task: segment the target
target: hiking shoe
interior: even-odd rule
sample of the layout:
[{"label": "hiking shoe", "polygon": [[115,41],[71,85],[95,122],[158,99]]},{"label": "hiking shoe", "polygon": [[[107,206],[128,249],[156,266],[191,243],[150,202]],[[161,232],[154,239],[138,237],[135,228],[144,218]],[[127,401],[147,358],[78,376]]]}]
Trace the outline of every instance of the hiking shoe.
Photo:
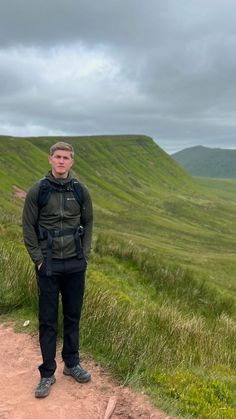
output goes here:
[{"label": "hiking shoe", "polygon": [[48,393],[49,395],[51,385],[55,383],[56,381],[55,376],[53,375],[50,377],[42,377],[35,391],[35,397],[38,398],[42,398],[48,396]]},{"label": "hiking shoe", "polygon": [[81,383],[85,383],[91,380],[91,374],[81,367],[79,363],[78,365],[74,366],[75,367],[70,368],[65,365],[64,367],[63,374],[68,376],[72,376],[77,382]]}]

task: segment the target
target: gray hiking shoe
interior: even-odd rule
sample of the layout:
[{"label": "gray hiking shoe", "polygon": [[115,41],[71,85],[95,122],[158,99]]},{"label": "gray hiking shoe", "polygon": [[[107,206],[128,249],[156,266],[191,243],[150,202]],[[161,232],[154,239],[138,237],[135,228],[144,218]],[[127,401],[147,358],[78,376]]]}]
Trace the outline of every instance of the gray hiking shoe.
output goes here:
[{"label": "gray hiking shoe", "polygon": [[35,397],[38,398],[42,398],[48,396],[49,393],[51,388],[51,385],[55,383],[56,381],[56,379],[54,375],[50,377],[42,377],[35,391]]},{"label": "gray hiking shoe", "polygon": [[91,374],[81,367],[79,363],[78,365],[74,366],[75,367],[70,368],[65,365],[64,367],[63,374],[68,376],[72,376],[77,382],[81,383],[85,383],[91,380]]}]

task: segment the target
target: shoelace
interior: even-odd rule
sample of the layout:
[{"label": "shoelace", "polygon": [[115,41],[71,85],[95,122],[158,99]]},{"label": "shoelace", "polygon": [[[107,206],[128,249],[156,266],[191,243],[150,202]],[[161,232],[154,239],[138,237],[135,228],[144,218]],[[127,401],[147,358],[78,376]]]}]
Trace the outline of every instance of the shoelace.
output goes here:
[{"label": "shoelace", "polygon": [[74,367],[72,367],[72,369],[76,376],[80,376],[81,374],[85,373],[85,370],[81,369],[83,368],[78,365]]},{"label": "shoelace", "polygon": [[50,379],[51,378],[42,378],[37,388],[39,390],[40,390],[45,387],[49,387],[52,383]]}]

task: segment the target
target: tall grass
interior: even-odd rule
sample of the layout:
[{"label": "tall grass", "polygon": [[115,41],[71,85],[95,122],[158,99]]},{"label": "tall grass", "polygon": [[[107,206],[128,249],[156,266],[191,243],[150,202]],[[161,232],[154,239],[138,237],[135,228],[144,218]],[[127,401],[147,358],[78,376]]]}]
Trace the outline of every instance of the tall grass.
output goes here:
[{"label": "tall grass", "polygon": [[[236,417],[235,395],[234,378],[229,376],[225,384],[208,373],[218,366],[223,366],[231,371],[235,371],[236,365],[236,322],[226,314],[222,314],[214,319],[210,323],[202,316],[198,314],[184,313],[169,300],[153,301],[148,297],[150,290],[146,284],[141,291],[141,287],[135,298],[123,290],[120,274],[113,278],[100,270],[94,269],[92,264],[88,278],[88,287],[82,319],[82,347],[89,351],[112,368],[124,382],[149,389],[155,397],[161,392],[175,400],[180,414],[190,413],[199,417],[232,418]],[[102,265],[104,263],[101,256],[97,256]]]},{"label": "tall grass", "polygon": [[[148,254],[145,255],[145,267],[141,267],[143,260],[135,247],[136,254],[140,256],[140,266],[138,266],[139,288],[135,294],[128,289],[124,290],[123,284],[118,275],[108,276],[103,265],[107,260],[102,261],[99,269],[98,260],[102,260],[102,252],[93,258],[88,276],[88,289],[84,311],[83,320],[85,333],[84,341],[98,348],[99,346],[111,356],[111,360],[118,363],[123,372],[127,370],[127,364],[132,370],[134,358],[137,366],[141,360],[141,366],[146,358],[153,366],[174,367],[181,365],[189,368],[196,365],[207,366],[222,363],[235,368],[236,364],[235,350],[236,346],[236,323],[231,317],[229,312],[222,310],[221,301],[218,302],[218,313],[210,322],[201,313],[183,310],[182,305],[173,300],[171,296],[179,294],[171,292],[169,299],[169,284],[166,293],[162,292],[151,299],[151,286],[143,276],[154,278],[152,259],[148,261]],[[34,268],[21,246],[12,243],[7,245],[0,243],[1,310],[29,306],[36,310],[37,306],[37,289]],[[171,280],[171,288],[183,286],[184,270],[172,270],[163,264],[158,273],[158,278],[162,284],[160,288],[163,292],[164,284]],[[122,275],[128,274],[130,266],[126,264]],[[101,237],[95,245],[101,250]],[[187,272],[189,283],[192,275]],[[217,307],[217,293],[214,298]],[[193,305],[190,297],[188,304]],[[126,365],[125,369],[121,368],[122,364]],[[125,246],[120,246],[123,252]],[[135,251],[131,246],[131,253]],[[106,255],[110,251],[106,248]],[[150,265],[152,270],[148,271]]]},{"label": "tall grass", "polygon": [[154,284],[157,293],[165,298],[172,300],[176,305],[187,312],[191,311],[202,315],[208,319],[214,318],[226,313],[231,316],[235,314],[235,300],[228,296],[223,295],[203,279],[196,278],[192,271],[183,267],[176,263],[168,263],[162,259],[155,253],[147,249],[138,247],[131,241],[126,242],[115,238],[110,234],[99,234],[95,244],[95,250],[102,255],[109,255],[114,256],[120,260],[129,261],[139,269],[141,273],[140,277],[143,282]]},{"label": "tall grass", "polygon": [[[99,237],[95,247],[101,250],[92,256],[88,277],[88,283],[82,319],[82,347],[90,352],[110,366],[125,383],[132,383],[136,385],[154,389],[155,394],[162,391],[169,396],[168,378],[172,373],[176,378],[176,371],[181,370],[183,375],[194,368],[208,369],[220,365],[236,369],[236,333],[236,322],[231,318],[229,313],[223,312],[209,321],[197,311],[186,313],[176,301],[168,297],[168,292],[153,295],[153,290],[156,286],[155,281],[149,281],[155,273],[152,256],[149,261],[147,253],[143,258],[136,248],[130,246],[130,254],[127,245],[126,252],[122,242],[118,248],[123,250],[123,262],[118,251],[114,260],[114,248],[112,252],[113,256],[108,257],[110,242]],[[0,243],[1,312],[28,306],[35,314],[37,310],[37,290],[34,269],[21,245],[17,243]],[[182,283],[185,274],[182,269],[166,267],[163,262],[158,272],[158,278],[162,284],[161,291],[168,280],[172,280],[172,287],[179,287],[178,280]],[[126,275],[138,280],[135,292],[132,284],[125,285]],[[137,265],[132,271],[130,262],[136,261]],[[166,386],[160,386],[160,377],[164,377],[163,382]],[[187,271],[188,279],[192,278],[191,273]],[[114,261],[113,266],[109,266],[109,260]],[[232,403],[228,402],[228,409],[232,408]],[[126,256],[133,255],[131,260]],[[116,273],[115,266],[119,267]],[[116,261],[118,255],[120,260]]]},{"label": "tall grass", "polygon": [[134,370],[139,371],[151,369],[172,369],[180,366],[185,368],[200,367],[211,367],[218,364],[223,364],[235,368],[236,364],[235,350],[236,344],[236,337],[235,333],[236,323],[226,315],[222,315],[209,325],[200,315],[186,314],[180,311],[174,304],[167,300],[155,302],[150,302],[147,297],[148,291],[143,295],[139,295],[134,301],[118,287],[115,291],[110,286],[106,276],[96,271],[92,271],[89,276],[89,291],[86,298],[86,303],[83,316],[83,323],[85,332],[83,340],[86,345],[95,345],[96,349],[107,356],[112,364],[123,377],[127,374],[131,376]]},{"label": "tall grass", "polygon": [[26,255],[24,251],[19,244],[20,243],[15,244],[11,242],[0,243],[0,281],[1,285],[0,290],[0,314],[5,312],[25,306],[36,308],[37,304],[37,289],[34,271],[34,269],[28,258],[25,257]]}]

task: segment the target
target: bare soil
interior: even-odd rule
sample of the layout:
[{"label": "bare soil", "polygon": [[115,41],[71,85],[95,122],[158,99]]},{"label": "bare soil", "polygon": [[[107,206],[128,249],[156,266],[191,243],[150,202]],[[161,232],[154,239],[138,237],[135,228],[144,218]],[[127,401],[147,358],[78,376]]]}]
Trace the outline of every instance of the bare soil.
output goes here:
[{"label": "bare soil", "polygon": [[[105,371],[98,365],[84,356],[81,364],[92,373],[92,381],[86,384],[79,384],[71,377],[62,375],[63,364],[60,360],[60,353],[56,354],[58,366],[56,373],[56,383],[52,386],[50,395],[43,399],[35,399],[34,390],[39,380],[39,375],[37,367],[41,362],[41,356],[37,337],[24,333],[14,333],[12,326],[0,324],[0,419],[7,419],[121,419],[167,419],[168,417],[165,413],[152,407],[147,397],[132,391],[127,387],[121,386]],[[113,413],[107,411],[110,405]]]},{"label": "bare soil", "polygon": [[16,197],[24,200],[26,196],[27,192],[21,189],[14,185],[13,184],[13,188],[15,192],[15,195]]}]

